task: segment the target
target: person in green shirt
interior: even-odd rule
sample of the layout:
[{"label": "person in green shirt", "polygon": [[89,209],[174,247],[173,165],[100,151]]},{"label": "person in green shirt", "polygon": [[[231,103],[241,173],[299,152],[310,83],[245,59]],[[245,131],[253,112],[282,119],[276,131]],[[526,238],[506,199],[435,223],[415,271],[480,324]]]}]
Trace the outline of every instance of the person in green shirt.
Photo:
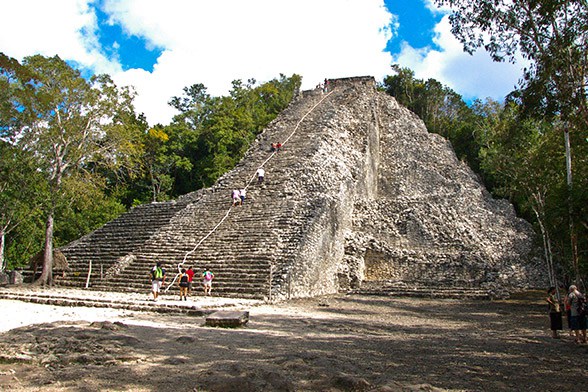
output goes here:
[{"label": "person in green shirt", "polygon": [[161,288],[164,284],[166,274],[165,269],[160,262],[157,262],[155,266],[151,269],[150,274],[152,285],[152,290],[154,302],[158,300],[159,294]]}]

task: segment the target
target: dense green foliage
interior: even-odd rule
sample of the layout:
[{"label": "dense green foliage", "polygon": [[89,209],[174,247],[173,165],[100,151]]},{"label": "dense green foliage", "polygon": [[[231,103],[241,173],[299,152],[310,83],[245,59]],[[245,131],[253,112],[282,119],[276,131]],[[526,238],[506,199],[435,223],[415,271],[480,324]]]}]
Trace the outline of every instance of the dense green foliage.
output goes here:
[{"label": "dense green foliage", "polygon": [[213,184],[221,175],[232,169],[243,156],[256,136],[288,105],[300,87],[301,79],[297,74],[289,77],[280,74],[280,77],[257,86],[255,80],[249,80],[245,85],[239,80],[233,81],[232,88],[228,96],[214,97],[207,94],[205,85],[197,84],[184,88],[182,96],[172,97],[169,104],[179,111],[169,125],[157,125],[147,130],[142,141],[144,152],[141,170],[142,176],[131,182],[125,189],[122,198],[127,205],[155,201],[167,200]]},{"label": "dense green foliage", "polygon": [[[8,143],[0,141],[0,253],[4,268],[7,259],[3,257],[5,252],[9,255],[14,254],[23,254],[30,255],[33,251],[35,242],[42,243],[43,234],[42,207],[47,197],[48,191],[42,187],[43,182],[36,170],[36,163],[32,156]],[[9,246],[7,250],[5,244],[7,237],[15,240],[9,241]]]},{"label": "dense green foliage", "polygon": [[[510,96],[518,102],[519,119],[539,119],[553,123],[553,133],[565,135],[565,152],[568,163],[566,185],[559,190],[561,205],[567,206],[567,214],[560,215],[560,220],[567,220],[571,252],[564,257],[571,260],[575,282],[583,285],[582,277],[586,272],[586,255],[585,251],[586,231],[585,200],[578,189],[586,190],[584,180],[585,138],[588,127],[588,10],[588,2],[573,0],[541,1],[532,0],[436,0],[437,5],[448,5],[452,11],[449,17],[454,35],[459,39],[466,51],[471,53],[482,46],[496,61],[515,60],[518,53],[530,63],[524,70],[522,82],[519,89]],[[558,191],[552,188],[548,194]],[[551,277],[556,274],[552,270]],[[544,241],[546,236],[543,230]]]},{"label": "dense green foliage", "polygon": [[530,62],[524,73],[520,93],[526,108],[549,117],[554,117],[586,127],[588,122],[587,82],[588,78],[588,3],[584,0],[554,0],[548,1],[526,0],[436,0],[436,4],[449,6],[452,11],[450,18],[453,33],[463,45],[465,50],[471,53],[482,46],[496,61],[514,61],[518,53]]},{"label": "dense green foliage", "polygon": [[[3,89],[0,119],[3,141],[7,145],[1,152],[10,154],[12,149],[16,150],[24,161],[33,162],[35,181],[21,182],[27,194],[35,195],[32,201],[40,199],[40,203],[29,206],[13,202],[8,206],[19,211],[3,216],[2,227],[10,227],[10,220],[6,216],[23,216],[39,211],[45,222],[43,248],[45,252],[43,272],[40,279],[42,284],[50,284],[52,280],[52,270],[55,221],[60,211],[75,217],[75,206],[90,194],[91,205],[101,199],[95,194],[101,194],[104,182],[99,170],[123,167],[133,152],[132,145],[141,131],[126,120],[135,116],[132,105],[133,95],[129,89],[117,87],[107,75],[96,75],[88,80],[58,57],[48,58],[38,55],[25,58],[22,64],[1,54],[0,59],[0,78]],[[15,160],[13,170],[23,170],[21,177],[30,175],[30,165],[24,165],[23,169]],[[91,209],[84,204],[80,218],[80,223]],[[0,181],[10,187],[18,183],[8,178]]]}]

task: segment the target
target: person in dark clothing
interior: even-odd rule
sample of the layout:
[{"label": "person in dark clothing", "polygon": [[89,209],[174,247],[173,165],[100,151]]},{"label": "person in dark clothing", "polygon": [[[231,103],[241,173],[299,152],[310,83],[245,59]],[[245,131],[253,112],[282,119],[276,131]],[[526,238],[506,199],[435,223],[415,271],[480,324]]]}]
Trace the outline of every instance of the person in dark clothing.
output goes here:
[{"label": "person in dark clothing", "polygon": [[189,277],[187,273],[186,274],[186,269],[182,269],[180,278],[179,282],[180,294],[180,300],[187,300],[187,296],[189,284]]},{"label": "person in dark clothing", "polygon": [[549,294],[545,301],[548,303],[550,322],[550,328],[552,332],[552,338],[559,338],[558,331],[562,330],[562,314],[560,310],[560,304],[556,294],[556,287],[550,287],[547,292]]}]

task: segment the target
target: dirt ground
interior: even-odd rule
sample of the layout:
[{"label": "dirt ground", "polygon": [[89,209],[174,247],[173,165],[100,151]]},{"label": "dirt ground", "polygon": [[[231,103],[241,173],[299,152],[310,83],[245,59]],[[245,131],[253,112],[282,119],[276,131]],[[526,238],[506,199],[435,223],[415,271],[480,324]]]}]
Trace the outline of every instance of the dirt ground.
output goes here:
[{"label": "dirt ground", "polygon": [[[588,391],[588,371],[586,365],[588,346],[575,344],[565,331],[561,339],[552,339],[548,330],[548,320],[542,293],[529,293],[506,301],[477,301],[397,298],[372,296],[341,295],[250,307],[250,323],[240,328],[218,328],[205,326],[205,317],[80,308],[68,308],[61,321],[20,326],[0,334],[0,390],[29,391],[240,391]],[[11,312],[34,314],[37,322],[43,322],[43,314],[55,313],[50,306],[14,301],[0,300],[2,318],[11,317]]]}]

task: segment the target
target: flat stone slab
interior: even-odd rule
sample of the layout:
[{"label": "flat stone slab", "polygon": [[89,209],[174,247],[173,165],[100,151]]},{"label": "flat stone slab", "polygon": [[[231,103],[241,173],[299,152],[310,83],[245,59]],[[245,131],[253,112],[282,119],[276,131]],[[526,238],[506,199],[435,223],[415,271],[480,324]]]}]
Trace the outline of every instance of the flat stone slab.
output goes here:
[{"label": "flat stone slab", "polygon": [[220,327],[238,327],[244,325],[248,322],[249,318],[249,311],[218,311],[213,313],[206,317],[205,325],[209,326]]}]

